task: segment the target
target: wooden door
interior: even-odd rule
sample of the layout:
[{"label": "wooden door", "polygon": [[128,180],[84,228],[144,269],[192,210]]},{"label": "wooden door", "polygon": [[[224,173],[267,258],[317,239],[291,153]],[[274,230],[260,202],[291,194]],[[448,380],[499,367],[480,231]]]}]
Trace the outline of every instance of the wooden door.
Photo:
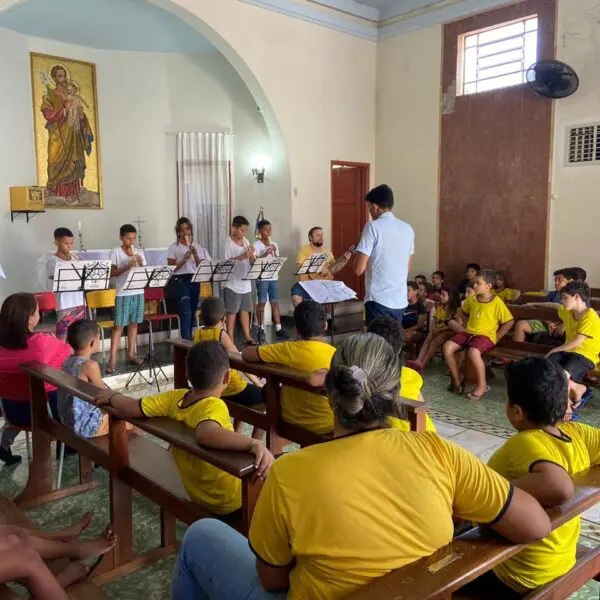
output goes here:
[{"label": "wooden door", "polygon": [[[367,220],[367,206],[364,199],[368,190],[369,174],[369,165],[338,162],[332,162],[331,169],[332,191],[332,250],[336,258],[342,255],[349,247],[358,242],[363,228]],[[336,279],[341,280],[357,293],[359,299],[364,298],[364,277],[354,275],[351,264],[336,274]]]}]

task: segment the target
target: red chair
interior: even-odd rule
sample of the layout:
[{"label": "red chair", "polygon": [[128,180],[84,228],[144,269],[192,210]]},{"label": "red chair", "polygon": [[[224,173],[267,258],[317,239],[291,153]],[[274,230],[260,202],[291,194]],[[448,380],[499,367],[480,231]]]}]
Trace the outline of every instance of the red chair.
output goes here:
[{"label": "red chair", "polygon": [[56,311],[56,299],[54,293],[50,292],[39,292],[34,294],[38,305],[40,316],[40,321],[42,322],[45,313],[54,312]]},{"label": "red chair", "polygon": [[154,348],[153,337],[153,323],[162,321],[169,320],[169,337],[171,334],[171,320],[176,319],[181,336],[181,328],[179,315],[174,313],[167,313],[166,306],[164,288],[144,288],[144,302],[158,301],[163,311],[162,313],[152,314],[144,314],[144,320],[149,324],[149,344],[152,352]]}]

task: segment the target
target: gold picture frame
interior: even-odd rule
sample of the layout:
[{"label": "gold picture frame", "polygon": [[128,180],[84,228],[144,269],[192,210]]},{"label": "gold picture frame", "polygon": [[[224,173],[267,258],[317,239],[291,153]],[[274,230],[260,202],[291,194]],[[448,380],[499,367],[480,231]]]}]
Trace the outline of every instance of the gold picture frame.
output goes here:
[{"label": "gold picture frame", "polygon": [[36,53],[30,53],[37,178],[38,185],[45,188],[45,208],[82,208],[99,209],[103,208],[98,109],[95,65],[88,62]]}]

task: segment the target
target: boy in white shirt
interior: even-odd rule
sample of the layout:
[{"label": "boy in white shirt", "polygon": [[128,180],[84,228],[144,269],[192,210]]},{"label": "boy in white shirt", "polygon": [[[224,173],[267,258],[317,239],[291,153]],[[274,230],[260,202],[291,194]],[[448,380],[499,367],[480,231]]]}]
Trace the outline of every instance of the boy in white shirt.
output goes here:
[{"label": "boy in white shirt", "polygon": [[110,254],[111,266],[111,275],[115,280],[116,288],[115,325],[112,330],[109,366],[105,369],[106,374],[114,374],[116,366],[116,354],[119,340],[124,327],[128,325],[128,355],[130,364],[139,365],[141,361],[137,357],[137,336],[138,324],[143,321],[144,309],[144,290],[123,290],[130,268],[145,266],[146,262],[142,249],[134,249],[137,238],[137,230],[132,224],[126,224],[120,227],[121,246],[113,249]]},{"label": "boy in white shirt", "polygon": [[[83,292],[62,292],[60,293],[55,293],[57,321],[56,328],[56,336],[63,341],[66,339],[68,327],[73,323],[82,319],[85,317],[85,301]],[[54,243],[57,249],[56,253],[49,258],[47,262],[47,266],[48,278],[51,284],[54,277],[55,268],[57,263],[68,262],[77,260],[77,257],[71,254],[73,246],[73,233],[67,228],[61,227],[54,230]]]},{"label": "boy in white shirt", "polygon": [[[256,283],[258,302],[257,309],[257,321],[261,330],[264,330],[264,309],[267,301],[270,301],[271,305],[273,322],[275,323],[276,337],[280,339],[289,339],[288,334],[282,328],[281,323],[280,304],[279,306],[280,297],[278,275],[275,275],[273,279],[265,281],[257,280]],[[254,249],[256,258],[275,257],[279,257],[279,250],[277,244],[271,240],[272,227],[270,222],[266,220],[260,220],[257,225],[260,239],[255,242]]]},{"label": "boy in white shirt", "polygon": [[252,309],[252,290],[250,280],[243,279],[250,269],[255,257],[253,248],[246,239],[249,223],[244,216],[235,216],[232,222],[231,236],[225,241],[224,256],[226,260],[233,259],[236,264],[229,280],[223,284],[224,302],[226,310],[226,328],[228,334],[233,341],[237,314],[239,313],[244,340],[247,345],[257,345],[251,337],[249,328],[250,316]]}]

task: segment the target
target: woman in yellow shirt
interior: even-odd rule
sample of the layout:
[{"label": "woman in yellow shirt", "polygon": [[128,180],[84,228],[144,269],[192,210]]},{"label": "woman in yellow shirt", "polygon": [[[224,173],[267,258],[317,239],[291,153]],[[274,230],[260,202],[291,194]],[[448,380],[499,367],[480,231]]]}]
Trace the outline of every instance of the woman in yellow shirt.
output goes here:
[{"label": "woman in yellow shirt", "polygon": [[550,532],[549,518],[535,499],[494,472],[465,450],[431,433],[403,433],[385,426],[386,419],[397,411],[399,360],[393,348],[382,337],[367,333],[352,336],[339,343],[326,379],[327,394],[335,416],[336,439],[284,455],[272,467],[256,506],[248,540],[222,522],[203,518],[186,532],[175,569],[172,591],[172,600],[235,598],[306,600],[338,600],[377,577],[429,555],[453,539],[453,516],[487,524],[507,538],[520,544],[539,540]]}]

